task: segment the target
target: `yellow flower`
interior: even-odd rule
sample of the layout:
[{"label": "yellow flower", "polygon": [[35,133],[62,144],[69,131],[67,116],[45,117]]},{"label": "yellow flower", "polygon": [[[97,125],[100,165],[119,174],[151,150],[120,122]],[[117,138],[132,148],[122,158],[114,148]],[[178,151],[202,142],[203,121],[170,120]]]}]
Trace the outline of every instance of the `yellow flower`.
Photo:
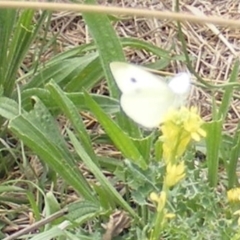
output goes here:
[{"label": "yellow flower", "polygon": [[162,134],[161,140],[163,141],[163,158],[167,164],[170,162],[174,163],[176,159],[182,156],[191,140],[199,141],[201,138],[206,136],[206,132],[201,128],[203,121],[197,112],[197,109],[193,107],[190,109],[183,107],[179,110],[173,110],[168,112],[165,117],[161,128]]},{"label": "yellow flower", "polygon": [[229,202],[240,202],[240,188],[232,188],[234,189],[230,189],[227,193],[227,197]]},{"label": "yellow flower", "polygon": [[157,203],[157,211],[159,212],[163,210],[165,206],[167,198],[166,192],[162,191],[159,196],[158,194],[154,192],[150,194],[150,200]]},{"label": "yellow flower", "polygon": [[[189,109],[185,108],[187,107],[183,107],[178,110],[174,110],[170,111],[166,115],[164,119],[164,124],[166,127],[165,131],[168,130],[167,134],[170,136],[176,135],[175,131],[180,132],[180,128],[186,131],[186,133],[190,134],[193,140],[198,141],[199,141],[201,137],[205,137],[206,133],[201,127],[203,123],[203,121],[197,112],[197,108],[193,107]],[[171,130],[169,133],[169,128],[171,128]]]},{"label": "yellow flower", "polygon": [[[190,133],[192,139],[196,141],[200,141],[201,137],[206,137],[206,133],[201,127],[202,123],[203,125],[203,121],[200,117],[197,112],[197,108],[192,107],[190,110],[189,115],[188,113],[186,121],[184,121],[184,129],[188,132]],[[183,109],[183,112],[186,112],[187,109]]]},{"label": "yellow flower", "polygon": [[183,161],[179,164],[170,164],[172,163],[167,164],[165,181],[166,186],[171,187],[175,185],[185,177],[185,166]]}]

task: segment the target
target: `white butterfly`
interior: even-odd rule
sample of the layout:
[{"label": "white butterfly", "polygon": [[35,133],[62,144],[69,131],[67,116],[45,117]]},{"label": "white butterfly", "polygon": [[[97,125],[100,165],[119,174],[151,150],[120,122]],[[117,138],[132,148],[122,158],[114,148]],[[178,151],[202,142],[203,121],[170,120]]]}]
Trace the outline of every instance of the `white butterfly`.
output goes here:
[{"label": "white butterfly", "polygon": [[158,127],[163,120],[164,116],[170,108],[177,109],[184,104],[189,94],[191,86],[190,79],[190,74],[182,72],[173,77],[168,83],[161,78],[149,72],[138,66],[122,62],[111,62],[110,67],[111,71],[118,86],[122,93],[120,103],[123,110],[132,120],[144,127],[150,129]]}]

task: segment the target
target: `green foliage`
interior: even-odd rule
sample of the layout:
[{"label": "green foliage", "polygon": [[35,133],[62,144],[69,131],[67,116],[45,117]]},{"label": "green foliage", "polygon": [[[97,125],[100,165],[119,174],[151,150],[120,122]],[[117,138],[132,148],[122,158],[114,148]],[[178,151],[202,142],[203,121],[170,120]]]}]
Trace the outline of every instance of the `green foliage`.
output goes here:
[{"label": "green foliage", "polygon": [[[38,41],[43,25],[52,15],[47,12],[40,13],[38,21],[34,21],[34,11],[30,10],[19,11],[3,9],[0,13],[0,84],[2,91],[0,99],[0,112],[2,128],[2,138],[6,140],[8,131],[32,153],[39,157],[44,168],[44,174],[37,180],[37,185],[32,185],[30,177],[26,174],[28,180],[27,189],[14,186],[15,182],[7,182],[8,186],[0,186],[0,203],[7,207],[6,202],[28,205],[38,221],[43,213],[48,216],[66,206],[69,211],[67,215],[55,221],[50,222],[35,235],[25,235],[26,239],[100,239],[105,231],[100,223],[107,223],[113,212],[117,209],[124,210],[131,217],[131,226],[115,239],[148,239],[156,219],[156,206],[149,201],[150,192],[161,192],[165,175],[165,166],[162,161],[162,142],[158,140],[158,133],[147,134],[121,113],[118,102],[119,92],[110,72],[109,63],[113,61],[124,61],[123,47],[131,47],[148,51],[160,58],[152,67],[164,68],[173,60],[186,61],[183,55],[170,56],[169,52],[153,45],[136,39],[117,37],[108,16],[88,13],[82,14],[93,38],[93,42],[79,46],[52,57],[45,63],[41,65],[38,53],[36,62],[29,69],[24,66],[23,62],[34,41]],[[166,208],[177,216],[167,222],[162,233],[162,239],[230,239],[236,231],[238,225],[232,218],[231,209],[226,201],[226,192],[217,192],[217,186],[222,184],[230,188],[239,185],[236,172],[240,146],[239,126],[233,136],[226,136],[223,132],[222,125],[226,118],[234,90],[232,86],[226,86],[221,105],[213,121],[205,124],[207,138],[201,148],[206,155],[206,169],[204,163],[199,162],[193,170],[195,160],[195,144],[185,152],[185,156],[188,168],[186,180],[169,191],[170,197]],[[94,115],[105,131],[104,135],[93,136],[86,129],[79,111],[87,111]],[[94,152],[94,144],[103,141],[117,148],[125,159],[123,161],[106,156],[100,157]],[[57,179],[64,179],[63,195],[68,195],[68,186],[79,196],[79,202],[72,204],[66,204],[63,199],[53,192],[45,189],[47,183],[54,189],[58,189]],[[102,96],[88,92],[104,77],[106,78],[110,96]],[[56,118],[60,112],[69,121],[70,127],[65,129],[67,134],[62,136]],[[1,172],[11,165],[6,160],[14,158],[5,152],[0,157]],[[94,177],[96,182],[87,179],[79,168],[80,163],[85,165]],[[236,83],[239,70],[239,62],[235,62],[229,82]],[[19,202],[12,198],[3,196],[4,194],[24,192],[26,196]],[[218,169],[221,164],[228,177],[223,183]],[[120,180],[124,184],[119,192],[113,185]],[[18,74],[19,67],[26,72],[21,78]],[[33,188],[40,196],[36,202]],[[7,225],[3,220],[0,224],[1,230]],[[7,218],[11,221],[15,217],[7,213]],[[14,86],[21,81],[20,91]],[[5,120],[10,121],[6,130]],[[104,171],[111,175],[111,179],[105,175]],[[113,119],[109,116],[113,114],[117,118]],[[70,151],[69,141],[73,147]],[[86,1],[87,4],[95,1]],[[20,161],[19,166],[24,168]]]}]

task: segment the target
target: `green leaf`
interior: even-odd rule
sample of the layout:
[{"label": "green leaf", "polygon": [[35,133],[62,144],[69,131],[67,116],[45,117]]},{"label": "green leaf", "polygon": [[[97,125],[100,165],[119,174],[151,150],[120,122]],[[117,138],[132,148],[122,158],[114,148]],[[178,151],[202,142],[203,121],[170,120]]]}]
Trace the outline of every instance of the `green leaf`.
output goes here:
[{"label": "green leaf", "polygon": [[79,74],[69,81],[68,81],[64,87],[64,89],[68,92],[78,91],[84,88],[89,90],[104,77],[103,71],[99,60],[99,57],[97,57],[90,62],[90,63],[85,66]]},{"label": "green leaf", "polygon": [[[234,89],[232,86],[228,86],[224,91],[222,102],[219,108],[218,117],[218,119],[222,118],[223,120],[223,122],[226,118],[228,112],[230,108],[231,102],[231,101],[233,94]],[[239,68],[239,61],[236,61],[233,68],[229,81],[229,83],[233,83],[238,82]]]},{"label": "green leaf", "polygon": [[163,150],[162,147],[163,143],[161,139],[159,139],[155,142],[154,147],[155,153],[155,157],[156,161],[161,161],[162,159]]},{"label": "green leaf", "polygon": [[[104,74],[106,78],[109,91],[111,97],[118,98],[119,96],[119,92],[116,84],[111,73],[109,64],[113,61],[125,61],[122,47],[118,37],[115,32],[107,15],[103,15],[94,13],[82,13],[83,17],[87,25],[97,47],[102,68],[103,68]],[[125,130],[132,136],[138,138],[141,136],[139,129],[127,118],[122,115],[118,114],[116,117],[118,122],[121,127]],[[86,0],[85,3],[88,4],[97,4],[96,0]]]},{"label": "green leaf", "polygon": [[43,104],[37,99],[35,99],[36,103],[34,109],[30,113],[26,113],[22,114],[15,118],[10,121],[9,125],[9,129],[20,139],[44,161],[55,171],[68,183],[83,197],[92,201],[96,201],[92,194],[92,191],[86,180],[82,175],[78,169],[76,163],[68,149],[67,145],[63,139],[60,133],[57,125],[55,121]]},{"label": "green leaf", "polygon": [[[28,110],[32,109],[33,105],[32,98],[34,96],[36,96],[41,99],[41,100],[48,109],[55,110],[59,110],[59,106],[51,99],[50,93],[48,90],[39,88],[31,88],[33,89],[24,90],[21,95],[22,99],[22,105],[24,109]],[[120,111],[119,103],[116,99],[110,98],[112,97],[96,94],[91,94],[91,96],[101,107],[107,113],[111,114],[116,113]],[[82,110],[88,110],[88,108],[85,103],[84,94],[80,92],[75,92],[73,93],[65,93],[68,98],[73,102],[76,107]]]},{"label": "green leaf", "polygon": [[0,188],[0,193],[13,192],[26,192],[26,190],[22,188],[15,186],[7,185],[3,186],[5,185],[1,185]]},{"label": "green leaf", "polygon": [[91,171],[99,182],[104,190],[108,193],[109,198],[113,199],[114,201],[127,211],[134,217],[137,219],[139,218],[131,207],[122,197],[114,187],[110,184],[108,180],[103,174],[101,170],[95,164],[90,157],[86,153],[81,145],[73,134],[73,133],[68,130],[69,137],[77,153],[84,163]]},{"label": "green leaf", "polygon": [[240,150],[240,123],[233,137],[233,139],[229,153],[230,153],[230,158],[228,159],[229,164],[227,168],[228,182],[228,189],[238,186],[238,177],[237,172],[238,172],[237,168],[239,160]]},{"label": "green leaf", "polygon": [[152,159],[151,158],[151,152],[154,140],[155,140],[154,131],[153,133],[146,137],[141,139],[133,139],[134,143],[139,151],[143,157],[147,162],[148,165],[150,163]]},{"label": "green leaf", "polygon": [[1,81],[4,81],[4,92],[5,96],[11,96],[15,84],[17,73],[22,62],[26,54],[30,47],[30,45],[36,37],[41,25],[47,15],[43,13],[39,18],[36,24],[34,22],[34,10],[26,10],[13,12],[5,9],[1,9],[0,18],[2,22],[8,22],[10,23],[5,25],[0,22],[0,27],[5,26],[4,33],[2,36],[7,35],[8,41],[5,36],[3,43],[5,45],[0,45],[1,49],[5,47],[5,50],[0,50],[3,55],[1,55],[2,61],[0,62],[1,74],[0,72]]},{"label": "green leaf", "polygon": [[[22,89],[23,90],[39,87],[43,87],[46,84],[52,79],[59,84],[64,87],[67,83],[69,85],[72,81],[76,82],[76,79],[81,83],[74,87],[86,87],[80,82],[82,81],[84,76],[82,72],[82,71],[90,65],[93,61],[97,59],[98,55],[96,53],[92,53],[82,57],[76,57],[59,61],[54,62],[54,63],[47,66],[43,69],[39,73],[35,75],[31,81],[23,86]],[[86,83],[90,86],[92,86],[93,85],[88,82]],[[81,90],[80,88],[76,90]]]},{"label": "green leaf", "polygon": [[[96,45],[99,53],[100,61],[104,70],[108,85],[111,96],[115,97],[119,97],[119,92],[117,89],[116,84],[112,77],[110,70],[109,64],[113,59],[122,61],[126,61],[125,60],[122,48],[119,40],[115,32],[107,15],[98,14],[94,13],[82,13],[83,17],[88,27]],[[96,4],[96,0],[86,0],[85,3],[88,4]]]},{"label": "green leaf", "polygon": [[11,38],[12,33],[15,23],[17,15],[17,11],[13,9],[0,9],[0,34],[1,38],[0,45],[0,79],[1,85],[2,85],[5,78],[7,68],[9,63],[7,61],[8,55],[8,51],[9,41]]},{"label": "green leaf", "polygon": [[84,200],[85,201],[79,201],[68,205],[68,213],[66,216],[66,217],[69,221],[73,222],[73,221],[78,223],[81,224],[100,214],[102,211],[99,204]]},{"label": "green leaf", "polygon": [[219,121],[214,121],[206,123],[205,123],[204,127],[206,131],[207,135],[205,141],[206,139],[207,158],[206,158],[208,169],[208,179],[210,183],[210,186],[214,187],[217,185],[218,177],[218,170],[219,162],[220,150],[222,146],[222,120],[217,120]]},{"label": "green leaf", "polygon": [[122,153],[125,157],[132,161],[136,164],[142,168],[147,168],[147,162],[143,157],[137,148],[134,142],[129,136],[125,134],[119,126],[108,116],[106,114],[99,106],[90,96],[89,94],[85,93],[86,104],[91,111],[95,116],[99,122],[103,127],[108,135],[112,140],[116,146]]},{"label": "green leaf", "polygon": [[94,150],[92,147],[91,141],[87,132],[84,124],[78,110],[71,101],[58,86],[54,81],[52,81],[47,85],[47,89],[50,91],[51,97],[56,103],[65,115],[66,115],[73,125],[74,128],[77,133],[80,140],[84,148],[94,161],[97,162],[97,159],[95,153],[94,155]]},{"label": "green leaf", "polygon": [[[18,103],[13,100],[9,98],[4,97],[0,97],[0,115],[5,118],[9,120],[13,119],[14,118],[19,115],[20,112]],[[24,112],[23,110],[20,111]]]}]

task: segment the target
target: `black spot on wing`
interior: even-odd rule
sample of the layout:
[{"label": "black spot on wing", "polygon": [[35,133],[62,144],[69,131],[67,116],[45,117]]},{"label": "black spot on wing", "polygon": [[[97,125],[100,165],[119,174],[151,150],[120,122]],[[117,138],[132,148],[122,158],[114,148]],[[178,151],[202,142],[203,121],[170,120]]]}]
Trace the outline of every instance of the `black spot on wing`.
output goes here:
[{"label": "black spot on wing", "polygon": [[138,81],[133,77],[131,77],[130,80],[132,83],[136,83]]}]

